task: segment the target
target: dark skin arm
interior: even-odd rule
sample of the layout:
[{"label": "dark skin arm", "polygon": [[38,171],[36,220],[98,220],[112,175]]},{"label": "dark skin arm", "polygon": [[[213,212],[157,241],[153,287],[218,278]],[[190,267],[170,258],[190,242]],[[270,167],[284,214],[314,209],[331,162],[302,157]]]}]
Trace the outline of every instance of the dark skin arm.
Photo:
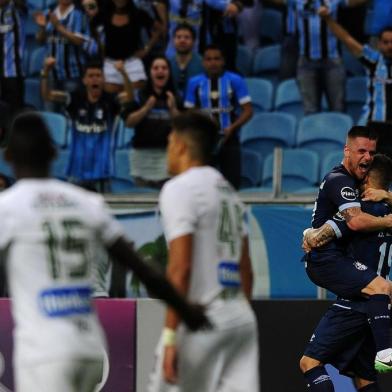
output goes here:
[{"label": "dark skin arm", "polygon": [[132,245],[126,239],[121,237],[113,244],[106,249],[113,260],[121,264],[135,273],[150,292],[164,301],[174,309],[183,320],[190,330],[194,330],[208,326],[209,322],[200,306],[188,303],[169,282],[163,275],[144,263],[134,250]]}]

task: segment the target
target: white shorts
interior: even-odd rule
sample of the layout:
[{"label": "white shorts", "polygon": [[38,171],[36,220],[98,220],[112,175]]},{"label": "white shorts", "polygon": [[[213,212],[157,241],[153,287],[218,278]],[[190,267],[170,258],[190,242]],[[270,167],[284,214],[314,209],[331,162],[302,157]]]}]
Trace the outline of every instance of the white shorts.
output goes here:
[{"label": "white shorts", "polygon": [[[147,79],[143,63],[139,58],[132,57],[125,60],[124,65],[125,70],[131,82],[135,82]],[[124,83],[123,77],[117,70],[114,66],[116,60],[105,58],[104,63],[104,74],[105,82],[115,84],[123,85]]]},{"label": "white shorts", "polygon": [[[259,392],[259,358],[257,325],[253,314],[241,300],[231,309],[225,309],[228,311],[233,310],[235,314],[240,304],[245,308],[243,314],[243,323],[230,326],[217,326],[213,330],[194,333],[185,331],[179,336],[178,353],[179,368],[178,372],[179,382],[177,389],[170,389],[169,385],[164,382],[162,378],[163,347],[162,342],[159,343],[154,371],[150,378],[148,392]],[[236,314],[239,316],[241,310]]]},{"label": "white shorts", "polygon": [[17,366],[15,370],[15,374],[16,392],[94,392],[97,386],[101,381],[103,374],[103,360],[84,359],[86,360],[58,360],[31,366]]}]

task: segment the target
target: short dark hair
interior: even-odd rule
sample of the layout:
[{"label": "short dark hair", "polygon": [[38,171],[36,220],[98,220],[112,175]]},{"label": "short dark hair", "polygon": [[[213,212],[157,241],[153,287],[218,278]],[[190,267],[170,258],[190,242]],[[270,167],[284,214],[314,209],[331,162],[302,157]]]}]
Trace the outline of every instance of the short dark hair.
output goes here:
[{"label": "short dark hair", "polygon": [[376,154],[373,159],[369,172],[369,174],[375,173],[375,174],[383,189],[387,190],[390,188],[392,181],[392,159],[387,156],[388,155],[382,154]]},{"label": "short dark hair", "polygon": [[371,140],[377,140],[377,133],[369,126],[358,126],[356,125],[351,128],[348,133],[347,137],[351,139],[354,138],[359,137],[363,137],[367,138]]},{"label": "short dark hair", "polygon": [[212,158],[215,151],[218,139],[219,127],[217,123],[210,117],[200,111],[192,110],[180,114],[173,118],[172,123],[173,131],[190,139],[191,142],[190,151],[192,158],[197,159],[206,164],[211,163]]},{"label": "short dark hair", "polygon": [[195,40],[196,38],[196,33],[193,27],[187,23],[182,23],[178,25],[177,25],[174,30],[173,34],[173,38],[177,32],[181,30],[186,30],[190,32],[192,36],[192,39]]},{"label": "short dark hair", "polygon": [[203,57],[207,51],[210,50],[216,50],[220,52],[223,58],[225,58],[225,55],[223,49],[216,44],[212,43],[206,46],[203,51]]},{"label": "short dark hair", "polygon": [[6,154],[10,159],[13,164],[24,167],[28,167],[32,169],[44,169],[49,168],[51,161],[56,157],[56,148],[52,139],[48,128],[43,118],[36,112],[28,111],[22,113],[15,117],[11,127]]},{"label": "short dark hair", "polygon": [[378,35],[378,38],[382,38],[382,35],[386,32],[392,32],[392,26],[390,25],[388,26],[386,26],[382,28]]},{"label": "short dark hair", "polygon": [[92,69],[98,69],[103,70],[103,64],[100,58],[90,58],[85,64],[83,68],[83,76],[86,74],[87,70]]}]

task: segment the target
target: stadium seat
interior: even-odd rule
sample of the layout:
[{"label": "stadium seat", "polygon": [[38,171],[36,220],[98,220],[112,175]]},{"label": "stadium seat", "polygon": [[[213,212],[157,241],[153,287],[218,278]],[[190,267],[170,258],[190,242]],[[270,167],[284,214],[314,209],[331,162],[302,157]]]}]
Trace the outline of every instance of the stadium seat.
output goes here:
[{"label": "stadium seat", "polygon": [[65,116],[61,114],[52,112],[44,111],[40,111],[39,113],[44,119],[48,127],[54,142],[60,147],[65,147],[67,144],[67,120]]},{"label": "stadium seat", "polygon": [[126,127],[124,122],[123,120],[119,118],[119,121],[117,127],[116,126],[117,138],[116,147],[119,149],[128,149],[128,151],[131,146],[134,133],[134,129],[132,128]]},{"label": "stadium seat", "polygon": [[243,148],[241,150],[241,182],[240,189],[244,188],[255,187],[259,186],[261,181],[262,161],[260,155],[253,151]]},{"label": "stadium seat", "polygon": [[[285,192],[307,193],[311,190],[316,191],[319,178],[319,157],[315,152],[304,149],[287,149],[282,151],[283,162],[282,163],[282,191]],[[264,162],[262,177],[262,184],[263,188],[272,187],[274,155],[269,153]]]},{"label": "stadium seat", "polygon": [[111,192],[116,194],[127,193],[148,193],[157,192],[157,190],[151,188],[137,187],[134,183],[130,174],[129,150],[123,149],[119,149],[115,151],[114,168],[114,174],[110,180],[110,184]]},{"label": "stadium seat", "polygon": [[303,108],[302,99],[295,79],[289,79],[281,82],[277,87],[274,106],[274,111],[285,112],[293,115],[299,120],[304,116],[304,112]]},{"label": "stadium seat", "polygon": [[237,49],[236,60],[236,66],[238,71],[244,76],[248,76],[250,75],[252,71],[253,55],[250,49],[247,47],[243,45],[238,45]]},{"label": "stadium seat", "polygon": [[265,79],[270,80],[275,86],[278,82],[278,78],[280,63],[281,45],[272,45],[272,46],[262,47],[257,49],[255,53],[252,70],[252,75],[255,77],[261,77]]},{"label": "stadium seat", "polygon": [[365,69],[358,59],[352,54],[344,47],[343,46],[342,53],[342,57],[345,68],[348,76],[363,76],[367,73]]},{"label": "stadium seat", "polygon": [[240,136],[241,146],[244,148],[249,149],[259,154],[262,159],[273,151],[274,147],[280,147],[285,148],[292,147],[295,143],[296,121],[292,115],[285,113],[279,113],[274,112],[270,113],[258,113],[247,123],[242,127]]},{"label": "stadium seat", "polygon": [[58,149],[57,151],[57,155],[51,166],[51,175],[57,179],[66,180],[67,176],[66,175],[66,171],[68,166],[70,155],[70,151],[67,149]]},{"label": "stadium seat", "polygon": [[274,9],[268,8],[264,8],[261,13],[259,27],[259,36],[261,45],[267,45],[280,42],[282,38],[283,16],[281,12]]},{"label": "stadium seat", "polygon": [[43,110],[44,107],[42,97],[41,99],[40,87],[40,83],[39,79],[33,78],[26,78],[25,81],[25,85],[24,98],[25,104],[31,106],[36,109],[39,110]]},{"label": "stadium seat", "polygon": [[367,78],[364,76],[359,76],[355,77],[347,78],[346,85],[346,111],[352,118],[355,123],[357,123],[361,115],[363,107],[366,101],[367,97]]},{"label": "stadium seat", "polygon": [[312,150],[318,153],[320,157],[325,155],[329,152],[344,148],[347,133],[353,124],[351,117],[343,113],[327,112],[325,113],[318,113],[304,117],[299,123],[297,133],[296,146],[299,148],[304,148]]},{"label": "stadium seat", "polygon": [[8,177],[14,177],[13,171],[11,166],[9,164],[4,158],[4,151],[0,153],[0,174],[2,174]]},{"label": "stadium seat", "polygon": [[343,151],[341,148],[340,150],[332,151],[328,153],[328,154],[321,158],[320,173],[320,182],[321,182],[325,175],[334,167],[341,163],[343,159]]},{"label": "stadium seat", "polygon": [[245,78],[249,92],[252,99],[252,105],[255,112],[261,112],[270,111],[272,107],[273,93],[273,87],[272,83],[268,80],[263,79],[259,78]]},{"label": "stadium seat", "polygon": [[30,55],[29,64],[27,72],[27,76],[34,77],[38,77],[42,69],[46,53],[46,48],[44,47],[38,47],[34,49],[33,49]]}]

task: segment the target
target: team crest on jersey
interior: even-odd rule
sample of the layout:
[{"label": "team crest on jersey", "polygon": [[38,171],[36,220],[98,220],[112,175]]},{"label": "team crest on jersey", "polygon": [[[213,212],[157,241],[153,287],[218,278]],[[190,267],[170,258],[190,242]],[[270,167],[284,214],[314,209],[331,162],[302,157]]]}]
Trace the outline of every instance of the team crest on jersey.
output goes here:
[{"label": "team crest on jersey", "polygon": [[333,220],[336,221],[344,221],[345,219],[340,212],[338,212],[333,216]]},{"label": "team crest on jersey", "polygon": [[362,263],[358,261],[356,261],[352,264],[354,264],[355,268],[361,271],[364,271],[368,269],[368,267]]},{"label": "team crest on jersey", "polygon": [[213,91],[211,91],[210,95],[211,99],[218,99],[219,97],[219,92],[215,90]]},{"label": "team crest on jersey", "polygon": [[354,201],[358,196],[358,190],[355,190],[349,187],[343,187],[341,190],[341,195],[343,199],[350,201]]}]

